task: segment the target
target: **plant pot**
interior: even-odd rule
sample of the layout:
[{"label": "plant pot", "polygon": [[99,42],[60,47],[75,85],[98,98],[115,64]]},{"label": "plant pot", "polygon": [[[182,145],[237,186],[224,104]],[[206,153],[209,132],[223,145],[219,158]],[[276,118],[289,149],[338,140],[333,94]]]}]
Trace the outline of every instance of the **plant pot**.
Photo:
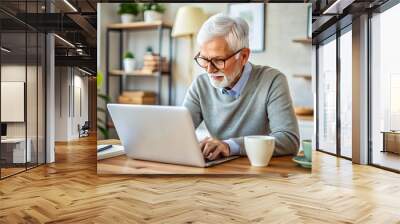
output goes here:
[{"label": "plant pot", "polygon": [[124,67],[124,71],[127,72],[133,72],[135,69],[135,59],[127,58],[126,57],[123,61]]},{"label": "plant pot", "polygon": [[135,17],[133,14],[121,14],[121,22],[124,23],[130,23],[134,21]]},{"label": "plant pot", "polygon": [[147,22],[161,21],[162,20],[162,16],[163,14],[156,11],[151,10],[148,10],[144,11],[144,21]]}]

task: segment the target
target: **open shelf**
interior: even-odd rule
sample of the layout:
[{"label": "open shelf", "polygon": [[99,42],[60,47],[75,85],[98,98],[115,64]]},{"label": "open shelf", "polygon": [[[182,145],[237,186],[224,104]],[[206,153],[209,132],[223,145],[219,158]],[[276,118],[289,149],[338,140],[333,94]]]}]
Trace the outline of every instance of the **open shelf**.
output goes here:
[{"label": "open shelf", "polygon": [[295,106],[294,109],[295,109],[295,113],[298,119],[301,120],[313,120],[314,109],[310,107]]},{"label": "open shelf", "polygon": [[[126,72],[123,70],[112,70],[108,73],[111,75],[116,76],[120,76],[124,75],[131,76],[153,77],[157,77],[159,73],[160,72],[151,72],[140,70],[136,70],[132,72]],[[170,73],[168,72],[162,72],[162,75],[167,75]]]},{"label": "open shelf", "polygon": [[312,115],[296,115],[296,116],[298,120],[307,121],[314,121],[314,116]]},{"label": "open shelf", "polygon": [[[168,105],[171,105],[172,85],[172,38],[171,34],[172,30],[172,25],[160,21],[150,22],[142,22],[122,23],[113,23],[107,25],[106,34],[106,76],[107,80],[106,85],[106,95],[110,95],[110,84],[114,85],[118,82],[110,82],[109,78],[118,79],[119,83],[119,95],[122,95],[125,90],[127,80],[126,77],[146,77],[156,84],[156,88],[155,92],[157,93],[155,103],[148,101],[142,103],[149,104],[161,105],[162,93],[164,93],[163,89],[167,86],[168,96]],[[163,68],[161,69],[165,71],[154,71],[162,68],[153,68],[150,66],[130,72],[124,72],[122,61],[123,59],[123,52],[125,49],[127,41],[126,39],[128,36],[123,34],[132,32],[143,31],[151,31],[149,30],[156,31],[157,35],[152,32],[148,33],[147,37],[138,37],[139,38],[154,39],[154,46],[158,46],[158,51],[157,49],[153,52],[157,55],[159,55],[161,60],[156,60],[162,65],[163,61],[162,56],[165,55],[168,62],[166,65],[169,69]],[[118,46],[119,62],[119,66],[114,69],[110,65],[110,47]],[[107,129],[114,128],[109,122],[111,119],[107,114],[105,121]],[[163,53],[163,42],[166,42],[168,46],[167,50],[168,56]],[[120,36],[111,38],[111,33],[116,33]],[[138,84],[142,81],[140,78],[136,80],[128,80],[137,82]],[[116,43],[110,46],[111,41],[119,43],[117,46]],[[126,101],[129,103],[133,103],[137,101]],[[130,37],[131,41],[137,37]],[[166,30],[168,35],[164,35]]]},{"label": "open shelf", "polygon": [[293,77],[296,78],[302,78],[307,80],[311,80],[312,78],[313,77],[309,74],[294,74]]},{"label": "open shelf", "polygon": [[116,30],[142,30],[155,29],[160,27],[165,28],[172,28],[172,25],[164,23],[160,21],[156,21],[154,22],[142,22],[122,23],[110,24],[106,27],[109,29]]},{"label": "open shelf", "polygon": [[295,38],[297,39],[293,39],[292,41],[298,43],[307,44],[311,44],[312,42],[312,38]]}]

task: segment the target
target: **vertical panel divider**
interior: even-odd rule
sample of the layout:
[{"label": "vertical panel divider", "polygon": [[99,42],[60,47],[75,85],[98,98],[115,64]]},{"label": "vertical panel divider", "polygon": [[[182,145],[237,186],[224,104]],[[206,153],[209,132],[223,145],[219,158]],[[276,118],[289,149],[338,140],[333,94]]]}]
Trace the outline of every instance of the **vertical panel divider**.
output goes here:
[{"label": "vertical panel divider", "polygon": [[[36,31],[36,166],[38,166],[39,162],[39,84],[38,86],[39,80],[39,33],[40,32]],[[39,12],[38,7],[39,1],[37,0],[36,3],[36,13],[38,14]]]},{"label": "vertical panel divider", "polygon": [[[0,124],[2,124],[1,119],[1,109],[2,111],[1,102],[1,90],[2,70],[2,53],[0,50]],[[2,178],[2,148],[2,144],[0,144],[0,181]],[[0,23],[0,47],[2,47],[2,23]]]},{"label": "vertical panel divider", "polygon": [[340,86],[341,80],[341,75],[340,54],[340,40],[341,32],[339,27],[337,27],[336,36],[336,153],[339,158],[341,155],[341,104],[340,106],[341,100],[341,90]]},{"label": "vertical panel divider", "polygon": [[315,80],[316,90],[316,110],[315,114],[316,120],[315,118],[316,136],[316,141],[315,146],[317,151],[319,148],[319,44],[316,44],[316,77],[315,75],[316,81]]},{"label": "vertical panel divider", "polygon": [[[28,70],[28,27],[26,22],[25,24],[25,76],[24,95],[24,112],[25,132],[25,170],[27,170],[27,153],[28,146],[27,135],[28,130],[27,128],[28,124],[27,113],[27,94]],[[27,21],[27,0],[25,0],[25,21]]]}]

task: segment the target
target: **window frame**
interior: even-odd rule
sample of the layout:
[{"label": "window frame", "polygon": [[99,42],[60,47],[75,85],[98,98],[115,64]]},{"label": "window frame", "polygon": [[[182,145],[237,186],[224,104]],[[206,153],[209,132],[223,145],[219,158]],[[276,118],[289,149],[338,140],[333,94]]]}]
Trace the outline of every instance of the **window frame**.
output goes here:
[{"label": "window frame", "polygon": [[400,0],[389,0],[384,3],[378,7],[368,11],[368,30],[367,34],[368,42],[368,70],[367,68],[368,74],[368,113],[367,111],[368,123],[368,165],[379,168],[385,170],[397,173],[400,173],[400,170],[399,170],[382,165],[374,163],[373,160],[373,137],[372,122],[373,124],[372,117],[373,116],[372,109],[372,96],[373,92],[372,83],[372,43],[372,30],[373,32],[372,24],[372,20],[375,14],[379,14],[383,13],[388,10],[397,5],[400,4]]},{"label": "window frame", "polygon": [[[342,155],[341,150],[341,121],[340,114],[341,110],[340,105],[341,101],[340,92],[341,71],[340,62],[340,40],[341,36],[347,33],[352,31],[352,23],[349,19],[352,17],[344,17],[342,23],[343,27],[336,30],[336,32],[318,41],[316,45],[316,83],[315,81],[316,89],[316,136],[316,150],[324,153],[346,159],[351,161],[352,158]],[[319,77],[319,51],[320,46],[328,43],[332,41],[336,41],[336,84],[336,122],[336,152],[332,153],[320,148],[319,139],[319,132],[320,128],[319,123],[319,95],[320,82]],[[337,27],[337,24],[332,25]]]}]

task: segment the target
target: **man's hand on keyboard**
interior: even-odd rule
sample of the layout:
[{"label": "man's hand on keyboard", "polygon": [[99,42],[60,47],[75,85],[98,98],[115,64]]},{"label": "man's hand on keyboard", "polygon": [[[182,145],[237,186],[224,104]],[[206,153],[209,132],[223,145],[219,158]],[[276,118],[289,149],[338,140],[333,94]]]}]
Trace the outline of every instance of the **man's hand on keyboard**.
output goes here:
[{"label": "man's hand on keyboard", "polygon": [[230,155],[230,149],[228,144],[222,141],[215,138],[208,137],[206,138],[200,142],[200,148],[202,151],[203,155],[206,159],[213,160],[223,157],[226,157]]}]

